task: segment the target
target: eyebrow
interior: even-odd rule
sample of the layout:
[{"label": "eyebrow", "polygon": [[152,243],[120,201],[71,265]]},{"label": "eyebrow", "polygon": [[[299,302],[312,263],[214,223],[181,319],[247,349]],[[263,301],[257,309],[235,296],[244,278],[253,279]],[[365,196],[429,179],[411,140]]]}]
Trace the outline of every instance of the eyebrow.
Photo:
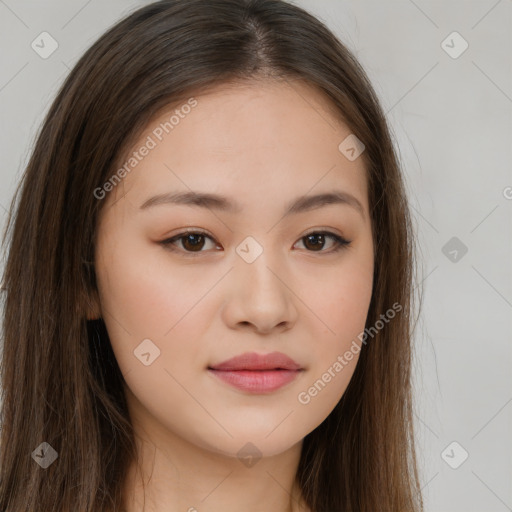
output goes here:
[{"label": "eyebrow", "polygon": [[[218,210],[233,214],[239,213],[243,210],[240,205],[224,196],[208,193],[204,193],[193,191],[187,192],[169,192],[156,195],[146,200],[139,208],[143,210],[159,205],[170,204],[191,206]],[[365,218],[364,209],[360,201],[355,196],[343,191],[336,190],[326,193],[322,193],[315,195],[305,195],[298,197],[290,202],[285,208],[283,217],[291,215],[314,210],[328,205],[335,204],[347,205],[358,211],[363,218]]]}]

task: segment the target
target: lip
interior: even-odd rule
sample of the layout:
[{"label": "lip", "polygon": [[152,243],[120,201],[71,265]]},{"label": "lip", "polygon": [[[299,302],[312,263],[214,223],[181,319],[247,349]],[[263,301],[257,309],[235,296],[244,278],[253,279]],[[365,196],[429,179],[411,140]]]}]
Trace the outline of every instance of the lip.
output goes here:
[{"label": "lip", "polygon": [[209,372],[225,382],[239,389],[253,393],[262,393],[275,391],[296,378],[303,369],[300,365],[283,353],[275,352],[268,354],[258,354],[253,352],[239,355],[214,366],[208,367]]},{"label": "lip", "polygon": [[301,369],[301,365],[297,363],[285,354],[280,352],[274,352],[266,354],[260,354],[253,352],[247,352],[216,365],[209,367],[211,369],[225,371],[256,370],[297,370]]}]

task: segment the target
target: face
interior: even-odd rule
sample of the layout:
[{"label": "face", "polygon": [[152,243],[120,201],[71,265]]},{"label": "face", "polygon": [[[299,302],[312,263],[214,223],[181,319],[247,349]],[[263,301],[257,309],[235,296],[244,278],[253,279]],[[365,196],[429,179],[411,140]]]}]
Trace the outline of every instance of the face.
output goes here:
[{"label": "face", "polygon": [[[275,455],[297,444],[327,417],[343,394],[354,371],[372,293],[373,249],[364,158],[348,159],[337,147],[352,132],[335,117],[324,97],[304,83],[258,82],[216,87],[156,116],[129,153],[125,172],[114,170],[120,180],[111,180],[97,196],[103,201],[96,247],[96,262],[100,315],[104,318],[118,363],[125,377],[127,398],[134,425],[211,451],[234,457],[249,442],[264,456]],[[324,194],[339,194],[327,202],[311,198]],[[215,196],[199,201],[192,193]],[[173,203],[179,194],[190,194]],[[350,350],[353,358],[343,357]]]}]

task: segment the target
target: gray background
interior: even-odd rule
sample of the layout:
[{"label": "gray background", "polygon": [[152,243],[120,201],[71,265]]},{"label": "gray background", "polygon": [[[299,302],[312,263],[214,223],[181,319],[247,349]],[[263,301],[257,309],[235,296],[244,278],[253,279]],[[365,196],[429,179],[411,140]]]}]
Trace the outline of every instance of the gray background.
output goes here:
[{"label": "gray background", "polygon": [[[421,277],[424,289],[422,316],[416,332],[415,388],[418,450],[426,512],[500,512],[512,509],[512,388],[511,384],[512,282],[511,276],[512,148],[512,0],[447,1],[407,0],[386,1],[303,0],[294,2],[316,14],[352,49],[367,71],[381,99],[401,154],[421,249]],[[0,108],[1,112],[0,227],[4,228],[7,209],[43,117],[61,82],[80,55],[101,33],[126,13],[149,2],[81,0],[26,1],[0,0]],[[43,60],[30,45],[45,30],[58,42],[58,48],[49,58]],[[466,40],[468,48],[458,56]],[[464,39],[451,35],[456,30]]]}]

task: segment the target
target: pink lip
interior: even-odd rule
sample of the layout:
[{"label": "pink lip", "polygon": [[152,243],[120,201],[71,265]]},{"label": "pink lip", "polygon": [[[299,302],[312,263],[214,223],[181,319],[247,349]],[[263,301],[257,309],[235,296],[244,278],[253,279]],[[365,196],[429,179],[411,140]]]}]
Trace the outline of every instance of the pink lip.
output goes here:
[{"label": "pink lip", "polygon": [[255,393],[270,392],[276,390],[295,379],[302,369],[300,365],[284,354],[277,352],[262,355],[255,353],[246,353],[223,362],[219,364],[208,368],[210,372],[222,380],[233,386],[243,390]]}]

